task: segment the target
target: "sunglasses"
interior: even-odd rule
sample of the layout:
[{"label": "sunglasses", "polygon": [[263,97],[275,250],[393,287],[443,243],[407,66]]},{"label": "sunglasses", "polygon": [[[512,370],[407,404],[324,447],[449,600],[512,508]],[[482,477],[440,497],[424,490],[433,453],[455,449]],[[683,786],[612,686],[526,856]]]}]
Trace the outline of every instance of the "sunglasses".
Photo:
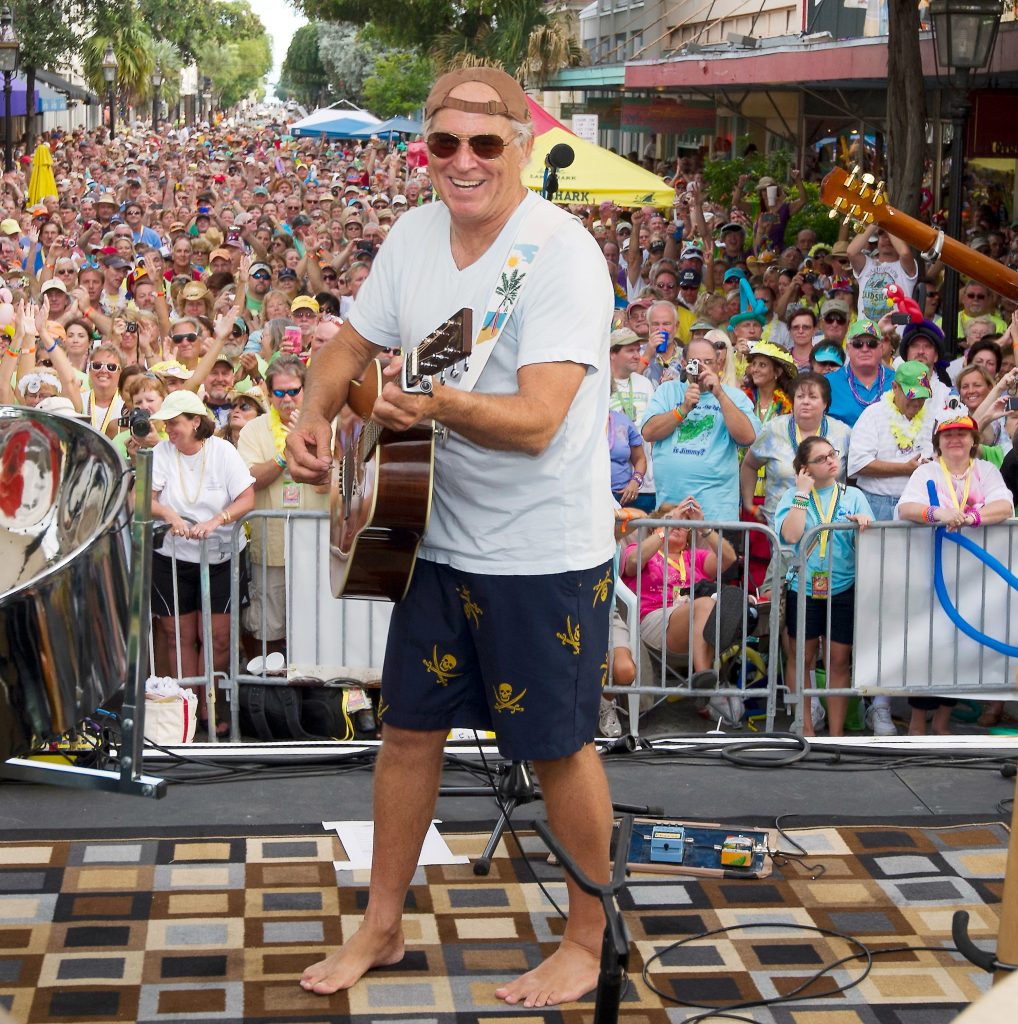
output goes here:
[{"label": "sunglasses", "polygon": [[239,327],[236,326],[231,329],[231,336],[237,338],[246,335],[246,331]]},{"label": "sunglasses", "polygon": [[285,389],[272,389],[272,393],[276,398],[291,397],[295,397],[303,390],[302,386],[300,387]]},{"label": "sunglasses", "polygon": [[828,314],[823,317],[824,322],[829,324],[834,323],[844,324],[847,323],[847,318],[840,314]]},{"label": "sunglasses", "polygon": [[443,159],[453,157],[458,150],[461,142],[466,142],[474,154],[481,159],[492,160],[500,156],[509,143],[496,134],[484,134],[473,136],[460,136],[446,132],[433,132],[427,137],[426,144],[433,156]]},{"label": "sunglasses", "polygon": [[100,361],[92,361],[90,364],[92,370],[98,372],[104,369],[111,373],[119,371],[121,367],[116,363],[104,363]]},{"label": "sunglasses", "polygon": [[966,294],[966,298],[973,299],[987,299],[987,293],[972,293],[970,292]]},{"label": "sunglasses", "polygon": [[190,332],[182,334],[171,335],[171,341],[175,344],[179,344],[187,342],[193,342],[197,340],[198,337],[197,333]]},{"label": "sunglasses", "polygon": [[271,275],[264,272],[260,271],[252,275],[253,279],[264,280],[271,280]]},{"label": "sunglasses", "polygon": [[871,337],[865,338],[856,338],[850,341],[850,346],[856,349],[860,349],[864,348],[875,349],[879,347],[881,343],[878,339]]}]

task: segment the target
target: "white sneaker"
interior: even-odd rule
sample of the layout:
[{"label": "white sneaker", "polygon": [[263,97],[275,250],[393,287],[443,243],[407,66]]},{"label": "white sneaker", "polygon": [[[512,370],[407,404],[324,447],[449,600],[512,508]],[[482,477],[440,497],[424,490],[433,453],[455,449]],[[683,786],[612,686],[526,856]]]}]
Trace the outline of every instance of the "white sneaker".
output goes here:
[{"label": "white sneaker", "polygon": [[820,699],[815,696],[811,698],[810,712],[814,733],[823,728],[827,716],[826,711]]},{"label": "white sneaker", "polygon": [[892,719],[889,707],[885,704],[871,704],[865,714],[865,723],[875,736],[894,736],[899,733]]},{"label": "white sneaker", "polygon": [[622,728],[618,718],[615,701],[602,698],[600,702],[599,715],[599,730],[602,736],[613,739],[622,736]]}]

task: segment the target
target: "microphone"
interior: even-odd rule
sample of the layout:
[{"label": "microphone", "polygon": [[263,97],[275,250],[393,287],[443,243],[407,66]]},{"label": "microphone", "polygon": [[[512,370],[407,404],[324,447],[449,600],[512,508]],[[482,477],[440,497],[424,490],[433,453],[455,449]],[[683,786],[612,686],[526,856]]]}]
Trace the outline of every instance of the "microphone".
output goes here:
[{"label": "microphone", "polygon": [[558,182],[557,171],[566,168],[573,163],[575,156],[574,150],[568,144],[560,143],[553,146],[546,155],[544,176],[541,196],[549,200],[553,199],[558,190]]},{"label": "microphone", "polygon": [[552,169],[563,169],[570,166],[573,162],[575,158],[574,150],[568,144],[560,143],[552,147],[546,157],[546,166]]}]

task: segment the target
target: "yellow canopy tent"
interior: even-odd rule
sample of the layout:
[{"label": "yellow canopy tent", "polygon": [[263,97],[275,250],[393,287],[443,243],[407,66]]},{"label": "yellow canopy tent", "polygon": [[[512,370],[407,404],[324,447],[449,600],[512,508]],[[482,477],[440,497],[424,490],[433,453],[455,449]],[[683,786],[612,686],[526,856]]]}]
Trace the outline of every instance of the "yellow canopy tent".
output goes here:
[{"label": "yellow canopy tent", "polygon": [[573,149],[575,156],[571,166],[558,171],[559,190],[553,201],[563,204],[574,203],[596,205],[603,201],[610,201],[622,207],[635,207],[646,205],[671,208],[675,195],[673,188],[657,176],[626,159],[576,136],[544,111],[540,106],[528,98],[536,134],[531,161],[522,174],[523,184],[539,193],[543,185],[545,158],[553,146],[564,142]]}]

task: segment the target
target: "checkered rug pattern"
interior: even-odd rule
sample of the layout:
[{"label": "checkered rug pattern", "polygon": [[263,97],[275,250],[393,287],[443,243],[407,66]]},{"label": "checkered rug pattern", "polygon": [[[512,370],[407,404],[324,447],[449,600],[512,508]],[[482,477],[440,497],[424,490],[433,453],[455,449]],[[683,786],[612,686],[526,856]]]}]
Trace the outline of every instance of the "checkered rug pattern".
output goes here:
[{"label": "checkered rug pattern", "polygon": [[[335,835],[269,838],[86,840],[0,843],[0,1005],[20,1024],[189,1021],[204,1024],[324,1024],[328,1022],[426,1024],[578,1024],[592,1020],[593,1000],[544,1011],[504,1007],[493,993],[499,983],[533,966],[553,949],[563,925],[532,877],[524,857],[561,905],[566,899],[560,870],[548,864],[546,851],[532,834],[501,846],[487,877],[474,877],[470,865],[419,868],[406,903],[407,956],[399,966],[370,973],[354,990],[325,998],[303,992],[295,982],[302,969],[351,933],[365,907],[367,872],[334,870],[333,861],[344,857]],[[952,912],[967,908],[974,939],[992,947],[997,930],[1007,839],[1003,825],[934,829],[871,827],[817,828],[794,833],[810,856],[782,863],[764,880],[633,875],[621,901],[632,936],[631,981],[619,1017],[627,1024],[667,1024],[685,1020],[694,1011],[665,1002],[640,980],[643,962],[678,939],[723,926],[762,922],[776,926],[694,942],[668,953],[652,967],[654,985],[689,1002],[715,1004],[787,994],[819,967],[851,951],[842,941],[776,927],[779,922],[810,924],[853,935],[871,947],[949,945]],[[880,956],[862,984],[840,995],[831,989],[861,975],[859,962],[840,967],[811,989],[808,1001],[743,1012],[762,1024],[945,1024],[989,987],[989,978],[950,951]],[[445,835],[454,854],[478,855],[486,837],[480,834],[449,834]],[[815,863],[827,869],[814,879]]]}]

